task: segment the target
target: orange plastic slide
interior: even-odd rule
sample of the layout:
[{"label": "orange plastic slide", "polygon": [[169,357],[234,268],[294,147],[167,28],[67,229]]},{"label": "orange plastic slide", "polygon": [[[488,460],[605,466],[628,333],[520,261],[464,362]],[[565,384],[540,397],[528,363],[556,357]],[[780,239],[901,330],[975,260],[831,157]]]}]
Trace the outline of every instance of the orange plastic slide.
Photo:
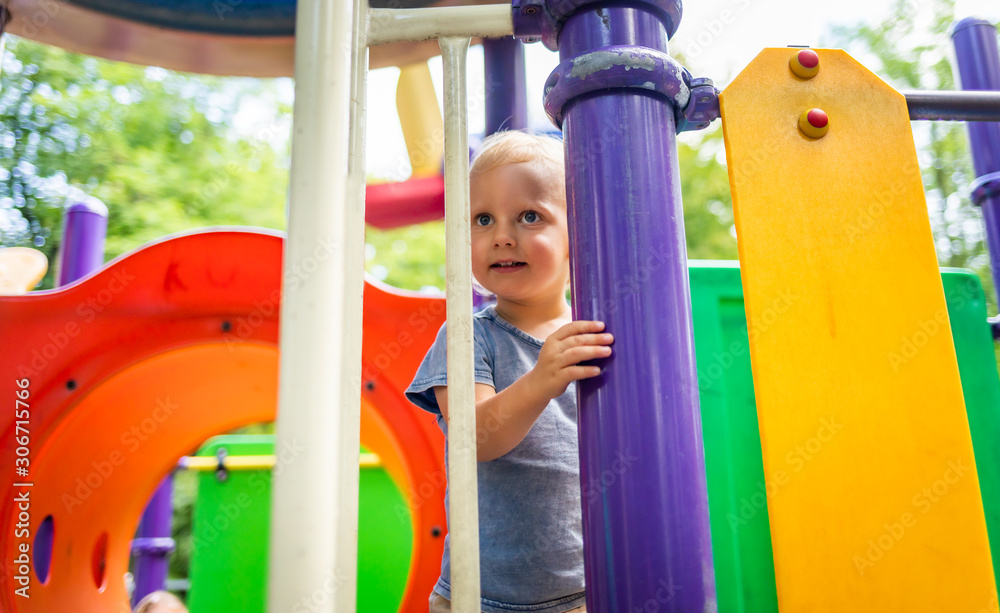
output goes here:
[{"label": "orange plastic slide", "polygon": [[[6,473],[0,481],[0,560],[0,610],[14,612],[128,612],[124,581],[131,541],[147,499],[181,456],[192,452],[208,437],[246,424],[274,419],[277,395],[278,335],[283,236],[277,234],[237,229],[204,231],[170,237],[118,258],[93,275],[60,289],[0,298],[0,373],[0,395],[10,408],[0,413],[0,464]],[[401,611],[426,611],[426,596],[437,579],[445,529],[443,438],[432,417],[409,404],[402,393],[444,319],[444,301],[369,284],[365,286],[361,442],[378,455],[410,503],[414,526],[413,560]],[[38,576],[35,535],[48,516],[54,528],[51,564],[44,583]],[[289,274],[307,275],[305,268]]]}]

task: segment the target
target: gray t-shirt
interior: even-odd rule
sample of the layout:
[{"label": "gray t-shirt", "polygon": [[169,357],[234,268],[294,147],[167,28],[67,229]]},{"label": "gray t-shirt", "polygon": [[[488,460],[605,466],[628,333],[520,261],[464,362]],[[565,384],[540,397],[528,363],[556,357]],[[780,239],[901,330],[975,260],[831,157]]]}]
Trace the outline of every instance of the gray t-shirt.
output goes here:
[{"label": "gray t-shirt", "polygon": [[[482,611],[489,613],[528,612],[562,613],[585,604],[582,526],[578,448],[576,386],[571,383],[566,392],[549,403],[522,442],[506,454],[492,461],[478,463]],[[498,316],[493,305],[474,315],[475,381],[493,386],[499,393],[533,368],[543,343]],[[432,388],[447,385],[446,364],[446,328],[444,324],[406,391],[407,398],[417,406],[437,415],[437,423],[447,437],[447,428]],[[450,546],[446,535],[440,577],[433,591],[450,599]],[[490,423],[476,425],[489,430]],[[447,462],[447,439],[444,453]]]}]

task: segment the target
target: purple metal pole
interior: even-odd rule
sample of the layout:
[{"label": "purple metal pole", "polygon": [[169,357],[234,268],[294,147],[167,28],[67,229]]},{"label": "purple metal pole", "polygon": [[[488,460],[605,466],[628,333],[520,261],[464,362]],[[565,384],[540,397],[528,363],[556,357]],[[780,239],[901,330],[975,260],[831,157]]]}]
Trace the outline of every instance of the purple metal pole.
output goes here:
[{"label": "purple metal pole", "polygon": [[164,589],[166,579],[168,572],[168,558],[176,546],[171,536],[172,516],[172,475],[168,475],[158,487],[148,504],[138,528],[138,537],[133,540],[132,551],[136,557],[135,572],[135,589],[132,599],[133,606],[146,595],[155,591]]},{"label": "purple metal pole", "polygon": [[60,286],[70,283],[102,267],[104,260],[104,246],[106,235],[108,211],[105,205],[95,198],[83,198],[69,206],[65,211],[63,236],[58,261],[58,274],[56,284]]},{"label": "purple metal pole", "polygon": [[[534,0],[523,0],[514,4],[515,34],[542,38],[551,47],[557,42],[562,62],[546,83],[546,109],[557,125],[561,124],[565,140],[574,319],[602,320],[616,339],[613,357],[603,361],[604,371],[600,377],[578,381],[579,431],[587,610],[602,613],[631,613],[635,611],[707,612],[717,610],[683,218],[675,134],[679,116],[703,126],[712,119],[691,103],[690,76],[666,54],[668,41],[680,20],[680,0],[637,0],[624,5],[584,5],[583,0],[547,0],[544,9]],[[535,22],[542,13],[555,16],[556,23]],[[699,102],[711,105],[711,95],[698,94]],[[701,87],[715,93],[709,82]]]},{"label": "purple metal pole", "polygon": [[[994,283],[1000,301],[1000,123],[969,122],[968,127],[974,167],[977,178],[973,192],[973,199],[982,209],[985,226],[986,239],[991,259]],[[983,19],[967,18],[958,22],[953,29],[952,36],[955,47],[962,88],[966,90],[1000,90],[1000,53],[998,49],[996,27]]]},{"label": "purple metal pole", "polygon": [[523,44],[515,38],[484,40],[485,88],[486,136],[503,129],[518,130],[527,128],[527,115],[524,54]]}]

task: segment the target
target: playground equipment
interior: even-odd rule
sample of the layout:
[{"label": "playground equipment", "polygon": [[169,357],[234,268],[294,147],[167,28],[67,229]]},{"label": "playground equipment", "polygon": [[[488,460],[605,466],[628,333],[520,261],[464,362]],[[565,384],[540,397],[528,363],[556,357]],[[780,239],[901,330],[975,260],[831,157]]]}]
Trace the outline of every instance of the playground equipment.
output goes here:
[{"label": "playground equipment", "polygon": [[[296,130],[282,316],[280,393],[276,387],[274,346],[240,342],[227,356],[219,304],[227,304],[229,322],[260,307],[249,298],[268,288],[240,273],[235,254],[260,245],[228,245],[207,258],[191,239],[160,242],[135,254],[148,273],[64,349],[40,358],[52,379],[0,381],[0,393],[30,396],[40,436],[31,476],[48,489],[31,490],[33,509],[55,508],[80,476],[55,465],[64,456],[127,477],[127,491],[109,479],[66,519],[30,517],[29,526],[53,539],[52,559],[40,565],[39,600],[5,602],[24,611],[47,606],[97,611],[121,601],[117,575],[130,521],[174,457],[217,430],[268,417],[279,394],[277,447],[298,443],[305,451],[274,480],[268,600],[272,610],[293,609],[319,590],[321,609],[353,610],[356,603],[359,441],[366,437],[366,397],[383,387],[364,370],[381,355],[362,345],[362,252],[365,71],[368,46],[441,38],[445,64],[449,318],[451,536],[455,611],[478,608],[478,551],[474,454],[473,437],[464,56],[469,36],[519,36],[559,48],[563,62],[546,84],[546,109],[565,134],[575,317],[603,319],[621,347],[601,377],[580,383],[581,479],[588,484],[610,470],[623,445],[633,445],[641,461],[583,502],[588,599],[591,610],[710,610],[717,605],[718,556],[712,557],[708,500],[691,306],[673,132],[705,126],[718,114],[712,82],[690,76],[665,53],[681,16],[675,0],[592,6],[581,1],[518,0],[512,6],[400,11],[305,0],[298,4]],[[787,610],[946,610],[995,606],[996,590],[989,544],[995,508],[975,495],[990,474],[969,430],[947,305],[937,273],[906,120],[916,110],[833,50],[818,50],[818,74],[792,76],[797,49],[768,49],[722,97],[750,325],[748,339],[760,409],[764,486],[774,551],[777,605]],[[102,430],[82,441],[75,435],[130,393],[141,403],[170,396],[183,380],[176,422],[165,422],[138,463],[99,457],[121,440]],[[125,268],[124,260],[63,291],[0,300],[5,321],[60,321],[58,314]],[[865,155],[874,134],[910,154],[898,176],[888,176],[880,159],[843,177]],[[829,444],[786,485],[781,485],[780,462],[805,434]],[[902,220],[882,215],[850,237],[834,212],[866,212],[875,204],[901,211]],[[768,307],[790,286],[801,292],[773,324],[767,323]],[[272,312],[250,336],[274,343],[278,316]],[[392,397],[373,406],[390,429],[412,409],[389,413]],[[156,333],[127,358],[119,341],[141,331]],[[926,514],[910,494],[947,485]],[[253,252],[278,279],[278,245]],[[858,81],[881,113],[859,119]],[[11,346],[29,346],[45,335],[20,325]],[[390,310],[389,339],[418,306]],[[390,466],[400,438],[384,435],[396,445],[369,445]],[[0,506],[5,529],[11,528],[13,489]],[[403,300],[369,285],[364,300]],[[196,262],[198,284],[179,273],[181,262]],[[14,439],[6,434],[0,452],[13,466]],[[810,430],[825,410],[833,416],[825,432]],[[749,80],[770,83],[786,96],[746,86]],[[641,273],[639,288],[622,292],[620,282]],[[9,358],[22,367],[35,359],[29,351]],[[401,607],[424,605],[418,588]],[[418,354],[391,363],[415,368]],[[398,390],[407,377],[399,373],[386,387]],[[849,505],[834,494],[868,496]],[[832,439],[833,421],[849,424]],[[878,263],[898,263],[891,277]],[[920,355],[905,356],[907,338]],[[896,341],[904,361],[891,361]],[[981,319],[976,341],[988,339]],[[99,330],[120,344],[93,336]]]}]

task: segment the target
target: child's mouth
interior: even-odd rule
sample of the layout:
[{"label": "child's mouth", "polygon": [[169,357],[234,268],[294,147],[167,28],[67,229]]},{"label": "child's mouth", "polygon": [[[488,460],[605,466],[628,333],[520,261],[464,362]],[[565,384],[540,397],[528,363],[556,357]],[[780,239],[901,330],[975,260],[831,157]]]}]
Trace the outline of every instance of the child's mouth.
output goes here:
[{"label": "child's mouth", "polygon": [[523,262],[504,262],[502,263],[497,263],[490,266],[491,269],[502,273],[514,272],[520,270],[527,265]]}]

